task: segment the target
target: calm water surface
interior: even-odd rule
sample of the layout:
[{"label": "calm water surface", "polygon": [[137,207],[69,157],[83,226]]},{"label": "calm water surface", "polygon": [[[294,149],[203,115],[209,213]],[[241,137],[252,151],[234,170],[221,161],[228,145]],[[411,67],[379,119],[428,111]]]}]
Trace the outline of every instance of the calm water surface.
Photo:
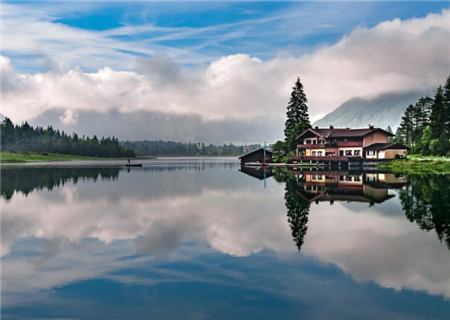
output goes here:
[{"label": "calm water surface", "polygon": [[1,170],[1,228],[2,262],[1,313],[3,319],[450,319],[450,175],[430,176],[396,175],[379,173],[274,171],[241,168],[235,159],[207,159],[168,159],[144,161],[144,167],[127,169],[112,162],[71,163],[34,166],[3,166]]}]

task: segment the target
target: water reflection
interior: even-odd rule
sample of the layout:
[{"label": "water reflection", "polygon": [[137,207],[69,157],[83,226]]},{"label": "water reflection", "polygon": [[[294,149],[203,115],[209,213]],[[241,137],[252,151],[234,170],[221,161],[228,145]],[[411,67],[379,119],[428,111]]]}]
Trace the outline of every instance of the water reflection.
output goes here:
[{"label": "water reflection", "polygon": [[450,175],[422,176],[413,175],[409,177],[409,184],[398,193],[402,204],[402,208],[409,221],[417,223],[421,229],[426,231],[435,230],[440,240],[445,242],[450,251]]},{"label": "water reflection", "polygon": [[[28,314],[37,314],[42,318],[67,318],[67,313],[79,318],[119,318],[124,309],[135,318],[172,318],[199,317],[244,319],[281,318],[391,318],[413,314],[419,318],[443,318],[448,309],[450,296],[449,254],[434,234],[421,231],[418,225],[441,230],[442,240],[448,238],[448,221],[437,201],[449,203],[443,192],[449,185],[448,177],[426,177],[435,191],[415,191],[417,187],[425,189],[425,179],[381,174],[329,172],[319,173],[266,172],[267,189],[258,176],[243,174],[236,163],[165,163],[155,165],[128,170],[124,168],[28,168],[2,169],[2,309],[19,317],[24,307]],[[404,198],[412,199],[410,213],[416,223],[410,224]],[[427,208],[428,218],[422,218],[422,206]],[[354,310],[354,302],[361,306],[361,310]]]},{"label": "water reflection", "polygon": [[356,172],[336,171],[293,171],[291,175],[284,175],[282,179],[286,184],[286,190],[285,197],[288,221],[291,228],[293,238],[299,251],[303,243],[307,230],[308,217],[311,203],[327,202],[332,206],[335,201],[348,202],[367,203],[372,207],[375,203],[380,204],[399,195],[403,210],[409,221],[417,223],[421,229],[426,231],[435,230],[440,241],[444,241],[450,250],[450,180],[448,175],[431,175],[425,176],[409,175],[409,184],[406,175],[374,172],[360,173]]},{"label": "water reflection", "polygon": [[12,167],[0,170],[1,178],[1,197],[8,200],[11,199],[15,192],[27,195],[34,190],[43,190],[45,189],[50,191],[71,182],[75,184],[80,180],[84,181],[88,180],[97,181],[97,179],[106,180],[117,180],[120,168],[76,168],[54,167]]}]

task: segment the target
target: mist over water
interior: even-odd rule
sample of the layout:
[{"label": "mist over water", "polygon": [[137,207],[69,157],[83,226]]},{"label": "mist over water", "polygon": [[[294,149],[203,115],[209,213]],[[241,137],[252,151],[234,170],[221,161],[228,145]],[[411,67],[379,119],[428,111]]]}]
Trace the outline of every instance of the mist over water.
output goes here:
[{"label": "mist over water", "polygon": [[446,319],[450,311],[449,233],[449,176],[419,176],[353,172],[297,172],[243,168],[232,158],[192,159],[162,159],[144,162],[142,168],[129,168],[110,162],[87,165],[3,166],[1,171],[2,235],[2,314],[3,318],[132,319],[210,318],[215,319],[330,319],[396,319],[403,317],[414,319]]}]

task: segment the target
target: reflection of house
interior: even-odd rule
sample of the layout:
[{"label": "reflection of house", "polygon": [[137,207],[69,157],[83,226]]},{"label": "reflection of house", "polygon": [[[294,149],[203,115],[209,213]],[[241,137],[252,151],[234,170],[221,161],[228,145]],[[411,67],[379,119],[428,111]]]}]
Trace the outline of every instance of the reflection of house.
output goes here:
[{"label": "reflection of house", "polygon": [[381,203],[393,197],[387,190],[400,188],[406,184],[406,177],[391,174],[373,173],[355,174],[336,171],[332,172],[322,171],[305,172],[298,176],[298,184],[301,188],[297,193],[309,202],[328,201],[332,202],[339,201],[377,203]]},{"label": "reflection of house", "polygon": [[245,163],[254,162],[258,161],[262,163],[265,162],[272,162],[272,152],[268,150],[266,150],[266,157],[264,162],[264,150],[265,149],[261,148],[254,151],[248,153],[238,158],[241,160],[241,163]]},{"label": "reflection of house", "polygon": [[257,167],[249,167],[242,165],[240,169],[240,171],[244,173],[260,180],[273,176],[272,167],[261,168]]},{"label": "reflection of house", "polygon": [[407,147],[397,143],[388,143],[388,138],[395,135],[382,129],[372,127],[361,129],[335,129],[331,126],[327,129],[316,127],[307,129],[296,138],[298,142],[297,149],[297,155],[293,157],[294,160],[331,161],[346,161],[366,159],[392,159],[400,157],[402,158],[406,157]]}]

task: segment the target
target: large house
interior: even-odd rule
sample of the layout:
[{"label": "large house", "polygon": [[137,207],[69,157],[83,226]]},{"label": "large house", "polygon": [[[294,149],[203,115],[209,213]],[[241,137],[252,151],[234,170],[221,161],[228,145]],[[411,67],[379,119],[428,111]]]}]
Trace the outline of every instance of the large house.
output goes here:
[{"label": "large house", "polygon": [[331,161],[346,161],[362,159],[384,159],[405,158],[408,148],[402,144],[388,142],[388,138],[395,135],[382,129],[371,126],[367,128],[358,129],[342,128],[334,128],[331,126],[328,128],[310,128],[301,133],[296,139],[298,142],[296,155],[292,160]]}]

